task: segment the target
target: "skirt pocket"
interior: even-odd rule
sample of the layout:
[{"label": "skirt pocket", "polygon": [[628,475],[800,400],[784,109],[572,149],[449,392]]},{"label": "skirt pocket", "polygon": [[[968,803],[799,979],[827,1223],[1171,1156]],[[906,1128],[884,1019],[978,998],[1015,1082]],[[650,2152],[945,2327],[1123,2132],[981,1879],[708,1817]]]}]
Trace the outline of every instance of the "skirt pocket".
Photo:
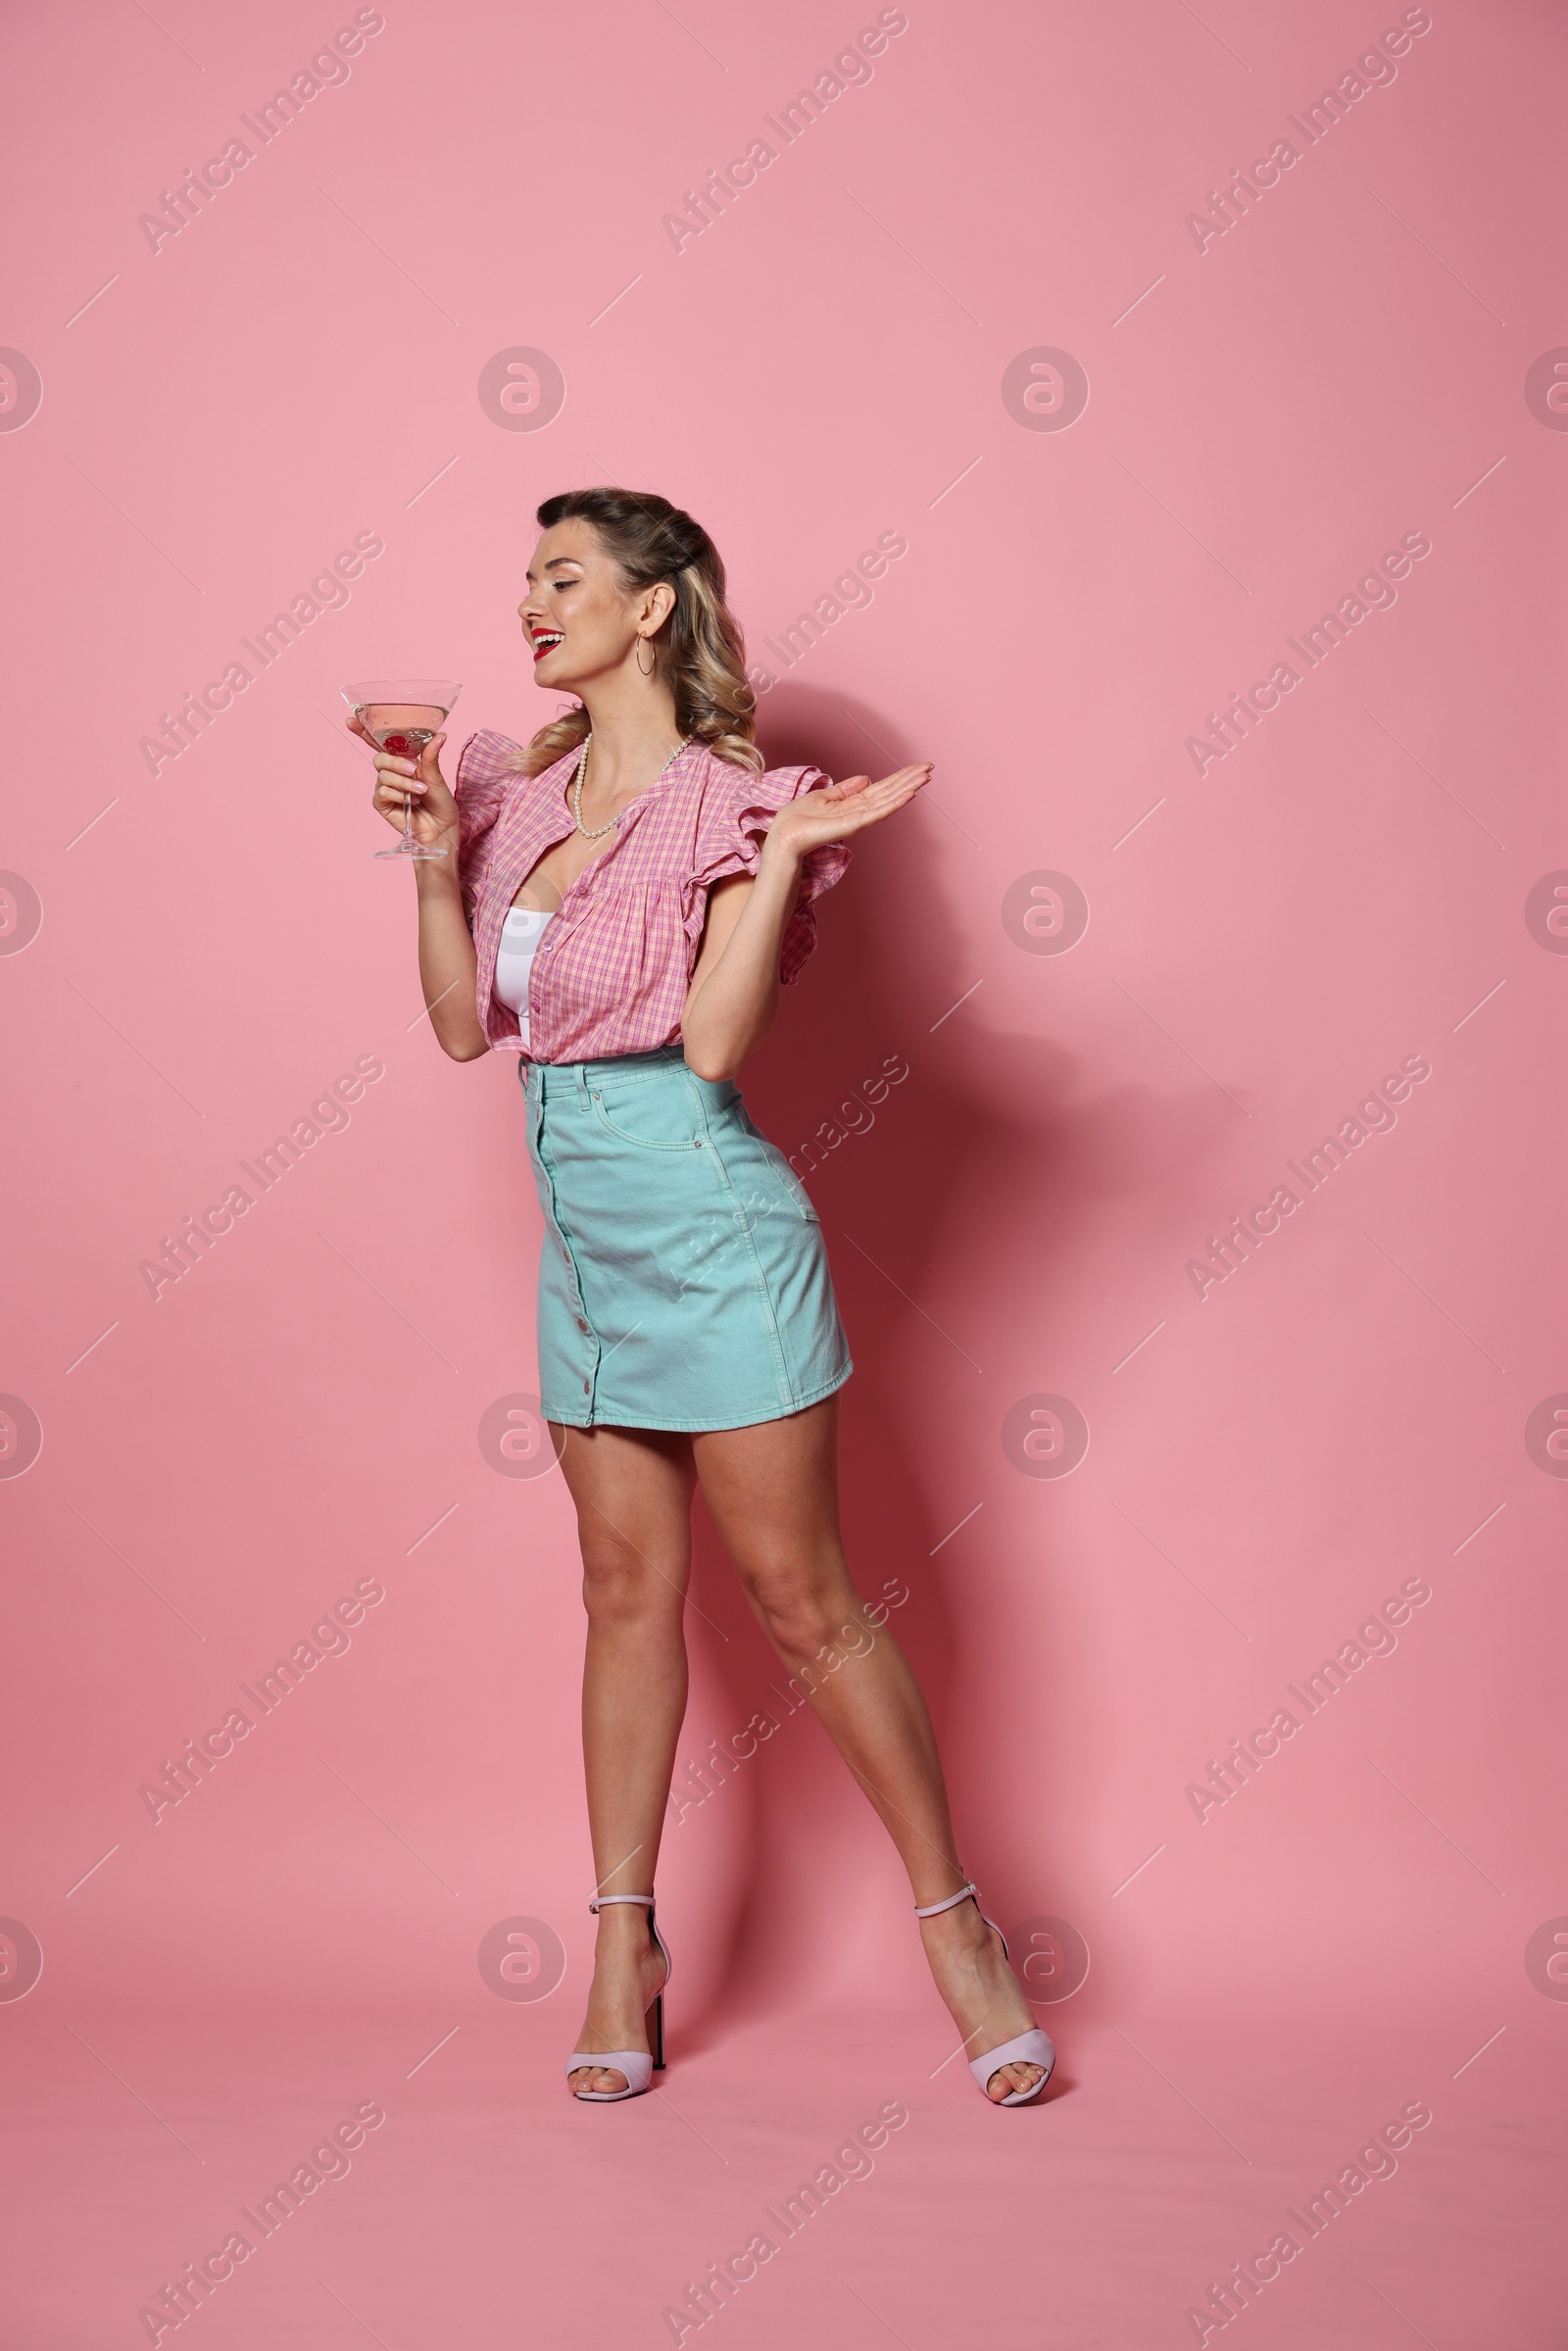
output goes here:
[{"label": "skirt pocket", "polygon": [[682,1068],[673,1068],[655,1077],[590,1091],[593,1113],[597,1123],[618,1142],[639,1150],[660,1152],[693,1151],[703,1142],[703,1108],[695,1091],[695,1080]]}]

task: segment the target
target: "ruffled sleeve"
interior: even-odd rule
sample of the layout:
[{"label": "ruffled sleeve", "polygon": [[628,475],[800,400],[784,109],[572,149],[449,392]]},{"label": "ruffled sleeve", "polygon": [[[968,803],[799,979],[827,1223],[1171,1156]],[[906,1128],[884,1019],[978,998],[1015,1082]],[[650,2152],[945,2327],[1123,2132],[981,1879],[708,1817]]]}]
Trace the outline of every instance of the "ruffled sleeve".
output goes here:
[{"label": "ruffled sleeve", "polygon": [[[715,759],[699,825],[694,871],[689,885],[685,928],[695,953],[705,924],[708,893],[716,882],[736,874],[756,875],[764,839],[779,809],[802,794],[829,785],[832,779],[815,765],[789,766],[756,774]],[[803,860],[798,898],[781,943],[781,984],[796,980],[816,944],[815,899],[842,879],[851,858],[847,846],[834,842],[811,850]]]},{"label": "ruffled sleeve", "polygon": [[507,737],[489,730],[480,730],[468,738],[459,759],[454,785],[459,810],[459,879],[465,906],[471,922],[474,904],[488,867],[494,825],[522,777],[523,749]]}]

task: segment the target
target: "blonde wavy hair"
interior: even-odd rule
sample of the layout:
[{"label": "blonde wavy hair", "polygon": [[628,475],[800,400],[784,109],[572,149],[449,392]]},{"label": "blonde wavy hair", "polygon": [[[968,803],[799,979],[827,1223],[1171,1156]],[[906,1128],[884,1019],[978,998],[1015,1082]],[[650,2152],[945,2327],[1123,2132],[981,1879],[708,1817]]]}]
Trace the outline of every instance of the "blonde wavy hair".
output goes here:
[{"label": "blonde wavy hair", "polygon": [[[591,523],[629,593],[668,581],[675,594],[674,608],[651,641],[657,668],[673,696],[678,732],[740,767],[760,772],[766,763],[755,740],[756,695],[746,676],[743,632],[727,605],[725,568],[712,541],[699,523],[661,495],[597,486],[553,496],[537,508],[536,519],[543,529],[572,517]],[[530,739],[522,762],[523,773],[536,775],[581,743],[591,722],[581,707],[547,724]]]}]

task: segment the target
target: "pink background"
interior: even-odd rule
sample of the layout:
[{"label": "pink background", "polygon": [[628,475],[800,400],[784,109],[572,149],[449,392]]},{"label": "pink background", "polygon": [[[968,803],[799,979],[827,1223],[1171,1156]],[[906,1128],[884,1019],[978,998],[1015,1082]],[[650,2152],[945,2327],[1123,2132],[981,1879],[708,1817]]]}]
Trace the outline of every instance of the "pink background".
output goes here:
[{"label": "pink background", "polygon": [[[1525,905],[1568,859],[1558,786],[1562,420],[1524,381],[1561,340],[1561,15],[1526,0],[1434,5],[1430,31],[1206,251],[1186,221],[1401,14],[1342,3],[969,10],[931,0],[725,214],[676,251],[662,220],[877,17],[825,7],[385,8],[384,29],[185,227],[153,252],[138,221],[353,16],[161,3],[59,9],[11,26],[6,343],[39,370],[42,407],[0,445],[11,515],[7,793],[5,915],[10,1252],[0,1385],[42,1424],[42,1453],[0,1491],[12,1575],[1,1910],[42,1945],[42,1978],[0,2011],[20,2251],[6,2265],[7,2339],[43,2351],[148,2340],[138,2311],[363,2100],[387,2122],[202,2309],[212,2347],[669,2342],[663,2312],[888,2101],[909,2123],[690,2343],[1137,2346],[1196,2340],[1189,2310],[1411,2100],[1434,2120],[1246,2313],[1251,2345],[1534,2349],[1556,2337],[1543,2155],[1560,2130],[1566,2001],[1542,1953],[1568,1905],[1559,1771],[1562,1467],[1525,1426],[1568,1382],[1559,1225],[1564,944]],[[812,1175],[858,1369],[846,1397],[846,1517],[862,1588],[908,1587],[894,1616],[938,1714],[967,1863],[1003,1924],[1068,1921],[1092,1955],[1087,1982],[1040,2008],[1063,2054],[1044,2109],[988,2114],[955,2061],[893,1855],[815,1727],[799,1720],[667,1836],[659,1894],[677,1963],[664,2088],[622,2109],[574,2109],[561,2084],[590,1958],[574,1532],[561,1480],[499,1476],[477,1442],[486,1410],[532,1388],[537,1222],[512,1059],[447,1063],[419,1019],[409,877],[385,867],[339,685],[401,666],[462,677],[453,734],[542,723],[514,618],[540,497],[605,478],[665,491],[715,533],[755,657],[888,531],[908,550],[764,697],[763,747],[842,773],[932,758],[927,803],[861,850],[748,1092],[763,1127],[793,1152],[891,1055],[910,1073]],[[351,1639],[155,1826],[138,1791],[364,1578],[385,1591]],[[774,1672],[710,1533],[700,1531],[686,1758],[741,1726]],[[1410,1054],[1432,1073],[1244,1266],[1200,1298],[1186,1266]],[[138,1266],[364,1055],[385,1075],[156,1303]],[[1199,773],[1185,743],[1410,532],[1432,551],[1239,746]],[[1432,1596],[1243,1789],[1200,1820],[1187,1789],[1411,1578]],[[138,744],[364,532],[385,551],[156,778]],[[520,347],[550,356],[566,397],[541,430],[503,430],[476,391],[488,362]],[[561,1938],[565,1981],[538,2001],[498,1997],[480,1940],[519,1917]],[[1024,1475],[1003,1427],[1039,1395],[1069,1398],[1091,1435],[1070,1476]],[[1043,347],[1072,355],[1091,392],[1068,429],[1025,429],[1002,383]],[[1071,876],[1091,917],[1067,953],[1003,919],[1040,871]],[[0,1994],[29,1972],[13,1933]]]}]

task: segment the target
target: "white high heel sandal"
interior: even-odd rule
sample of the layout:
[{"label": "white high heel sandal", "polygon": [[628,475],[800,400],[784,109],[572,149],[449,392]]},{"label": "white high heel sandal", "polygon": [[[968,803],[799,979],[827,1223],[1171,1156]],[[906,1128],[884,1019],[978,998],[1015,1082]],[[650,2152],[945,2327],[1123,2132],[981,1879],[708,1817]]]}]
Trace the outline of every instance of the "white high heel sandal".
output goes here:
[{"label": "white high heel sandal", "polygon": [[583,2102],[614,2102],[649,2090],[653,2072],[664,2068],[663,1994],[673,1969],[669,1953],[655,1924],[653,1893],[647,1894],[613,1894],[599,1896],[590,1902],[590,1912],[596,1914],[607,1904],[646,1904],[651,1938],[664,1961],[664,1979],[645,2013],[652,2018],[653,2050],[575,2052],[566,2059],[566,2075],[585,2068],[618,2071],[626,2077],[627,2087],[615,2091],[576,2090],[571,2094]]},{"label": "white high heel sandal", "polygon": [[[1041,2096],[1054,2064],[1054,2046],[1044,2031],[1036,2027],[970,2061],[969,2070],[988,2105],[1021,2106]],[[1010,2092],[999,2101],[989,2098],[989,2082],[999,2070],[1012,2063],[1039,2065],[1043,2070],[1040,2081],[1028,2089]],[[951,1897],[930,1906],[914,1906],[917,1919],[940,1914],[972,1897],[979,1907],[978,1890],[971,1881]],[[1000,1928],[980,1909],[980,1916],[1001,1941],[1004,1959],[1008,1956],[1007,1940]]]}]

